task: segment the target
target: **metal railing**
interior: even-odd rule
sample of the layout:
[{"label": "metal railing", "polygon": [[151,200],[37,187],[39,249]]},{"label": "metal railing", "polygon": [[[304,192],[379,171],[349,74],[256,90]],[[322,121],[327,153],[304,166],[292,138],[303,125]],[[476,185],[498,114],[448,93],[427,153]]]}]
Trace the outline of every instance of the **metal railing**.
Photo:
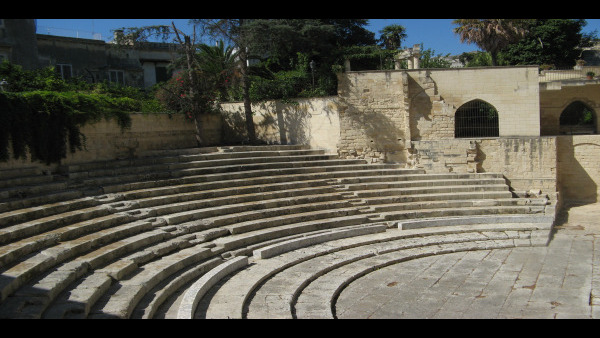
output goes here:
[{"label": "metal railing", "polygon": [[99,40],[103,40],[102,35],[99,33],[92,32],[80,30],[70,29],[57,28],[44,26],[37,26],[37,34],[50,35],[67,37],[88,39]]},{"label": "metal railing", "polygon": [[473,100],[464,104],[456,111],[455,118],[455,138],[486,137],[499,137],[499,123],[497,110],[490,104],[481,100]]},{"label": "metal railing", "polygon": [[[541,70],[539,74],[539,82],[564,81],[594,80],[599,79],[600,71],[600,67],[596,66],[591,66],[585,67],[585,66],[578,69],[563,69]],[[591,72],[595,74],[590,77],[587,74]]]}]

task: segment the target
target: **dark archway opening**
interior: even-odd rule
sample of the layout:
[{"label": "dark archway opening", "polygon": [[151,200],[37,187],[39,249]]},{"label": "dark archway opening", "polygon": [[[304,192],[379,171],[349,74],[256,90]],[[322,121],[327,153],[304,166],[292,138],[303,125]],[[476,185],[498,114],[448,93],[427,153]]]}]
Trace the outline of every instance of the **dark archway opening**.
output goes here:
[{"label": "dark archway opening", "polygon": [[596,114],[594,110],[584,103],[580,101],[574,101],[565,108],[561,114],[559,122],[560,124],[560,134],[566,134],[570,135],[575,134],[597,134],[596,125]]},{"label": "dark archway opening", "polygon": [[459,107],[455,114],[455,138],[489,137],[499,137],[499,130],[498,113],[494,106],[482,100],[477,99],[468,102]]}]

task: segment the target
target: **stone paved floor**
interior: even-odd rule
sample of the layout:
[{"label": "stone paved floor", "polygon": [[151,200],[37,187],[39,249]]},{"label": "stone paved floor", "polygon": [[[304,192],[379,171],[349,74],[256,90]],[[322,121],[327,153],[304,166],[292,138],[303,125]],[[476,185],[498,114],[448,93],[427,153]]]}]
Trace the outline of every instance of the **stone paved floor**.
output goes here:
[{"label": "stone paved floor", "polygon": [[378,270],[351,283],[340,295],[336,304],[336,314],[338,318],[600,318],[600,203],[572,206],[559,216],[552,239],[548,247],[528,247],[455,253],[418,259]]}]

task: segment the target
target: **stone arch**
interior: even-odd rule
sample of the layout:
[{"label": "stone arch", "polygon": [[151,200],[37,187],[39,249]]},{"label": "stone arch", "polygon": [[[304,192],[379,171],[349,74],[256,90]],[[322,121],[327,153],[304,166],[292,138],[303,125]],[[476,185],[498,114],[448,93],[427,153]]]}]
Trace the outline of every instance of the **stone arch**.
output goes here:
[{"label": "stone arch", "polygon": [[455,133],[455,138],[488,137],[499,137],[499,121],[497,109],[489,103],[480,99],[475,99],[465,103],[458,108],[455,113],[454,125]]},{"label": "stone arch", "polygon": [[587,104],[579,100],[575,100],[568,105],[560,114],[559,121],[560,134],[597,134],[597,120],[596,111]]}]

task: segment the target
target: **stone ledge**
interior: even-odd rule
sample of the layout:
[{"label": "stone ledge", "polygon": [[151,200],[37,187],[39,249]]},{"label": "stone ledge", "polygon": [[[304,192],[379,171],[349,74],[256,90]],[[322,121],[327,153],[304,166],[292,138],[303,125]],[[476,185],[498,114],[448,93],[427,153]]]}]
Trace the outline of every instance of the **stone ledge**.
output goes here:
[{"label": "stone ledge", "polygon": [[177,319],[192,319],[194,315],[194,312],[199,301],[210,288],[227,275],[235,271],[248,265],[248,257],[244,256],[239,256],[232,259],[211,270],[197,281],[187,290],[181,303],[177,315]]}]

